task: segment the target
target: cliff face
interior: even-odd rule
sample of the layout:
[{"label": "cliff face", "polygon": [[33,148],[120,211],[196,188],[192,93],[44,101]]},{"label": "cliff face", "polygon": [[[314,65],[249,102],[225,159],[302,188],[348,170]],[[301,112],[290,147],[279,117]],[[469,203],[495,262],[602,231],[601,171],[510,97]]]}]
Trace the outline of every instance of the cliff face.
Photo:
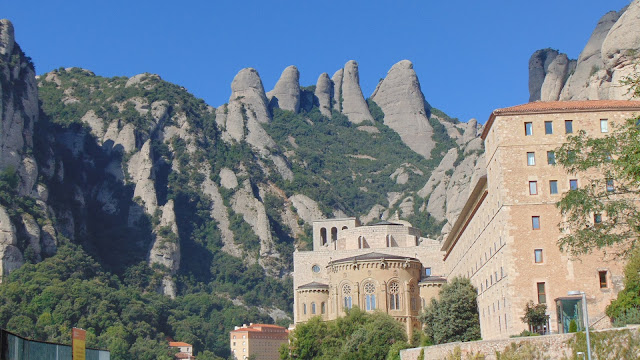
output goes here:
[{"label": "cliff face", "polygon": [[634,73],[638,58],[638,51],[640,47],[640,36],[637,30],[640,25],[640,1],[634,0],[628,7],[618,12],[612,11],[604,15],[598,22],[589,40],[577,60],[569,60],[566,55],[550,49],[536,51],[532,56],[529,63],[529,81],[530,101],[617,99],[630,99],[629,89],[621,86],[620,81]]}]

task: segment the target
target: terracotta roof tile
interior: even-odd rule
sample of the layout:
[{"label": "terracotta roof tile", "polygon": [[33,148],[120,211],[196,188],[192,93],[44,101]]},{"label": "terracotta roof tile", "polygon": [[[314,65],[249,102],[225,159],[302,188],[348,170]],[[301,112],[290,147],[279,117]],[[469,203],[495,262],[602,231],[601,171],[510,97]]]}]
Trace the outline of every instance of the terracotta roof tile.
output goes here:
[{"label": "terracotta roof tile", "polygon": [[594,111],[601,110],[636,110],[640,111],[640,101],[620,100],[579,100],[575,101],[539,101],[527,103],[510,107],[497,109],[493,111],[485,125],[482,133],[481,138],[485,139],[493,123],[496,116],[524,114],[529,113],[549,113],[572,112]]},{"label": "terracotta roof tile", "polygon": [[172,347],[190,347],[193,345],[183,342],[169,342],[169,346]]}]

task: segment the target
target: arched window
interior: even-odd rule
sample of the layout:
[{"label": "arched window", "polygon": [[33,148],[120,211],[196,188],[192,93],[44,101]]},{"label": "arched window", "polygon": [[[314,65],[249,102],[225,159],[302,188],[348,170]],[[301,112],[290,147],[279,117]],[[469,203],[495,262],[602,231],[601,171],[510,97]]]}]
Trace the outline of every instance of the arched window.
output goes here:
[{"label": "arched window", "polygon": [[352,308],[352,304],[351,287],[349,284],[345,284],[342,288],[344,302],[343,302],[345,310],[346,309],[350,309]]},{"label": "arched window", "polygon": [[390,235],[386,235],[386,247],[391,247],[391,237]]},{"label": "arched window", "polygon": [[388,288],[389,296],[389,301],[390,307],[389,305],[390,310],[399,310],[401,309],[400,302],[400,287],[398,282],[397,281],[393,281],[389,283],[389,290]]},{"label": "arched window", "polygon": [[326,310],[325,302],[321,302],[321,314],[325,314]]},{"label": "arched window", "polygon": [[303,306],[303,314],[305,315],[307,314],[307,310],[306,303],[304,303]]},{"label": "arched window", "polygon": [[315,302],[312,302],[311,307],[311,314],[316,314],[316,306]]},{"label": "arched window", "polygon": [[327,233],[326,228],[321,228],[320,231],[321,241],[321,245],[323,245],[323,246],[327,244]]},{"label": "arched window", "polygon": [[365,302],[365,307],[367,311],[374,310],[376,309],[376,303],[375,286],[372,282],[368,282],[364,284]]},{"label": "arched window", "polygon": [[343,226],[341,230],[345,230],[349,228],[347,226]]},{"label": "arched window", "polygon": [[363,242],[363,238],[364,237],[360,236],[358,238],[358,248],[361,249],[362,249]]},{"label": "arched window", "polygon": [[338,229],[335,227],[334,226],[331,230],[331,240],[333,241],[337,241],[338,233]]}]

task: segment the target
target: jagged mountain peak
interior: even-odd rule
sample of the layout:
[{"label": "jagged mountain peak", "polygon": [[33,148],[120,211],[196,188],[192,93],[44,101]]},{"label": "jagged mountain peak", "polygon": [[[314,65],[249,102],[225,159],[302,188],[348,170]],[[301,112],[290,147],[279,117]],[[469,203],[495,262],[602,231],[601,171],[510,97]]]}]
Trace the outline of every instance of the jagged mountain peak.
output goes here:
[{"label": "jagged mountain peak", "polygon": [[15,43],[15,37],[13,24],[7,19],[0,19],[0,55],[5,55],[9,54],[9,55],[13,52],[13,48]]},{"label": "jagged mountain peak", "polygon": [[299,80],[300,74],[297,67],[293,65],[289,65],[284,71],[273,89],[267,93],[267,96],[270,100],[270,106],[275,106],[280,108],[280,109],[292,111],[298,113],[300,106],[300,87]]}]

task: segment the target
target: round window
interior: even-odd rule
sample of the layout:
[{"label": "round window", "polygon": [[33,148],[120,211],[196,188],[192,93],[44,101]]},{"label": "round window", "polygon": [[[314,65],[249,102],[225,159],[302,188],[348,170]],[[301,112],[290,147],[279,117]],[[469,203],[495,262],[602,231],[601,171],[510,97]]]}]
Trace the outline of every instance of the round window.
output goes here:
[{"label": "round window", "polygon": [[318,265],[314,265],[312,266],[312,270],[315,274],[316,273],[320,272],[320,267]]}]

